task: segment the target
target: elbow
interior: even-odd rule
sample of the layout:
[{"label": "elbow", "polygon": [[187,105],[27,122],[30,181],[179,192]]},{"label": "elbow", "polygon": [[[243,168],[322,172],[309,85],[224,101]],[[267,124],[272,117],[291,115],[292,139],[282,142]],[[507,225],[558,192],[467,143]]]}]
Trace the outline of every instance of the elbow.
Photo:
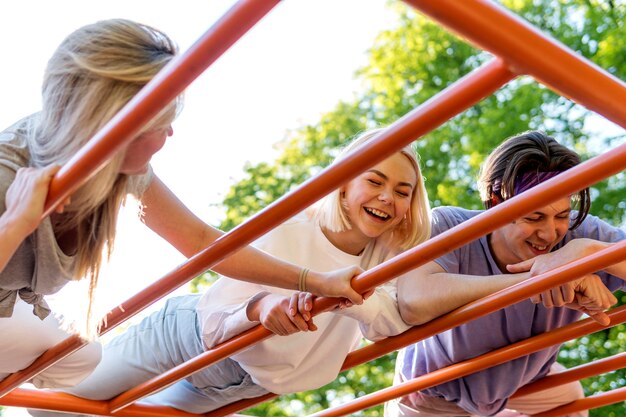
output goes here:
[{"label": "elbow", "polygon": [[419,301],[413,300],[411,301],[399,299],[398,304],[399,310],[403,321],[407,324],[413,326],[420,325],[426,323],[436,317],[430,313],[424,308],[423,304]]}]

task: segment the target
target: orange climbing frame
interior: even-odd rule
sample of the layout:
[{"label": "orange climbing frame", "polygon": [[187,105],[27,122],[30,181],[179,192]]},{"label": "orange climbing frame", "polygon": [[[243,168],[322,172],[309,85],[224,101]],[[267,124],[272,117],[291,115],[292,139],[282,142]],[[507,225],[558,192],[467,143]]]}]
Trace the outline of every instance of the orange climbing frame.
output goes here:
[{"label": "orange climbing frame", "polygon": [[[358,174],[476,103],[519,75],[528,75],[557,92],[626,128],[626,87],[624,83],[540,32],[518,17],[492,2],[481,0],[407,0],[411,4],[497,57],[441,92],[396,122],[378,136],[371,145],[318,175],[241,225],[134,297],[109,313],[106,332],[256,238]],[[133,135],[251,27],[277,4],[277,0],[241,0],[191,48],[162,72],[136,97],[72,160],[54,178],[47,204],[47,213],[132,139]],[[384,264],[364,273],[352,282],[356,290],[364,291],[490,232],[517,217],[617,173],[626,168],[626,144],[591,160],[525,193],[523,199],[514,198]],[[82,346],[78,338],[72,337],[51,349],[27,369],[10,376],[0,383],[0,404],[108,415],[130,416],[149,415],[191,415],[162,407],[133,404],[137,400],[270,335],[264,328],[257,327],[152,380],[132,389],[109,401],[87,401],[63,394],[16,389],[20,384]],[[597,270],[626,258],[625,242],[537,278],[475,302],[396,337],[387,339],[352,353],[343,365],[345,369],[520,300],[583,273]],[[343,415],[419,389],[434,385],[530,352],[601,328],[594,323],[580,322],[421,377],[316,415]],[[540,415],[546,417],[626,399],[626,389],[584,399]],[[536,383],[551,385],[623,364],[623,357],[606,359],[610,365],[586,367],[581,371],[571,370]],[[218,416],[237,411],[251,402],[240,402],[209,414]],[[333,304],[333,299],[318,299],[315,304],[316,311]],[[625,320],[623,308],[610,312],[615,321]]]}]

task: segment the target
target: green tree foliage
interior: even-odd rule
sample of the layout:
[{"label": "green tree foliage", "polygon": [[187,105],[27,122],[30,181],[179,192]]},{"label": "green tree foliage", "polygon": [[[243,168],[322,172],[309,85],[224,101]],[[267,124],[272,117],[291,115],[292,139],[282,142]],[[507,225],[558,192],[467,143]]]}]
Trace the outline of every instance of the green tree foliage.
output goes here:
[{"label": "green tree foliage", "polygon": [[[340,102],[317,123],[296,128],[281,141],[282,153],[275,162],[246,166],[244,179],[233,185],[224,202],[226,217],[221,227],[227,230],[235,226],[328,165],[339,147],[363,129],[390,124],[440,91],[491,58],[487,53],[477,50],[408,7],[396,4],[398,18],[396,27],[381,33],[369,51],[369,63],[357,72],[365,86],[352,102]],[[505,138],[528,129],[542,129],[588,158],[624,141],[624,136],[612,137],[594,131],[589,111],[558,95],[527,77],[520,77],[491,96],[416,142],[421,159],[432,206],[457,205],[472,208],[481,207],[474,182],[479,166],[489,152]],[[542,30],[621,79],[626,78],[626,6],[622,0],[502,0],[505,5]],[[253,409],[251,414],[271,416],[304,415],[390,385],[393,372],[393,354],[356,368],[340,376],[338,380],[319,390],[286,396]],[[626,349],[623,325],[567,344],[561,352],[561,358],[567,366],[585,363]],[[622,197],[626,194],[626,185],[623,173],[593,187],[593,213],[619,225],[623,223],[626,207]],[[623,370],[584,381],[586,393],[590,394],[626,385]],[[614,406],[592,411],[592,416],[624,415],[626,408],[622,403]],[[360,413],[365,416],[382,416],[382,407],[377,407]]]}]

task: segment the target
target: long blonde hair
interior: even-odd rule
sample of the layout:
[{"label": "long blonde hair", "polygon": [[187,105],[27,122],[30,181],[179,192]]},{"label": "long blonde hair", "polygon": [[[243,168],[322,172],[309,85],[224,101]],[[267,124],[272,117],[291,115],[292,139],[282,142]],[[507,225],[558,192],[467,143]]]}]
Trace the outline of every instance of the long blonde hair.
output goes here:
[{"label": "long blonde hair", "polygon": [[[417,183],[412,195],[410,207],[406,220],[400,223],[393,231],[392,240],[386,240],[389,250],[394,253],[406,250],[424,241],[430,237],[431,227],[429,201],[420,168],[418,157],[410,143],[398,151],[409,159],[417,175]],[[342,232],[351,229],[351,225],[342,203],[341,193],[340,189],[336,189],[321,200],[315,211],[315,215],[320,226],[333,232]],[[368,142],[385,129],[371,129],[362,133],[349,143],[335,159],[333,164],[342,160],[356,149],[366,146]]]},{"label": "long blonde hair", "polygon": [[[156,75],[177,54],[177,47],[165,34],[151,27],[122,19],[111,19],[85,26],[70,34],[57,49],[49,61],[45,73],[42,90],[43,105],[41,113],[31,119],[29,134],[29,146],[33,165],[39,167],[51,164],[64,164]],[[56,233],[74,232],[77,238],[74,277],[89,277],[89,317],[91,313],[91,303],[99,272],[104,257],[110,256],[115,238],[118,212],[128,193],[132,191],[133,178],[118,173],[125,154],[121,152],[73,194],[64,214],[53,226]],[[144,128],[142,132],[167,126],[173,121],[180,103],[178,99],[168,106]]]}]

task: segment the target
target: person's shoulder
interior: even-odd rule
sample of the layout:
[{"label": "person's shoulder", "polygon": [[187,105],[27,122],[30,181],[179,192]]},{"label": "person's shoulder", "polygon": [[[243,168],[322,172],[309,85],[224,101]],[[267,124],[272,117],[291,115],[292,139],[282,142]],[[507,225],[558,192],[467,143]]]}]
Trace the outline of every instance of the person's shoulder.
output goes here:
[{"label": "person's shoulder", "polygon": [[[568,230],[568,234],[571,239],[580,238],[590,238],[604,240],[604,239],[619,240],[623,239],[626,234],[624,230],[619,228],[596,216],[591,214],[587,214],[581,224],[576,229]],[[578,215],[578,211],[572,211],[570,218],[573,219]]]},{"label": "person's shoulder", "polygon": [[29,165],[30,155],[28,148],[27,135],[27,128],[31,118],[30,117],[21,120],[0,132],[0,164],[9,168],[15,171],[19,168]]},{"label": "person's shoulder", "polygon": [[440,206],[432,210],[432,215],[433,223],[435,224],[444,222],[448,224],[458,224],[463,222],[483,212],[483,210],[471,210],[459,207],[453,206]]},{"label": "person's shoulder", "polygon": [[305,212],[301,212],[288,219],[271,230],[261,237],[257,242],[265,244],[269,241],[273,241],[275,239],[281,239],[287,236],[291,236],[295,235],[302,236],[306,235],[310,230],[314,228],[314,221]]},{"label": "person's shoulder", "polygon": [[314,227],[315,223],[310,214],[305,211],[298,213],[281,224],[275,228],[278,230],[282,230],[286,231],[298,229],[306,229]]}]

